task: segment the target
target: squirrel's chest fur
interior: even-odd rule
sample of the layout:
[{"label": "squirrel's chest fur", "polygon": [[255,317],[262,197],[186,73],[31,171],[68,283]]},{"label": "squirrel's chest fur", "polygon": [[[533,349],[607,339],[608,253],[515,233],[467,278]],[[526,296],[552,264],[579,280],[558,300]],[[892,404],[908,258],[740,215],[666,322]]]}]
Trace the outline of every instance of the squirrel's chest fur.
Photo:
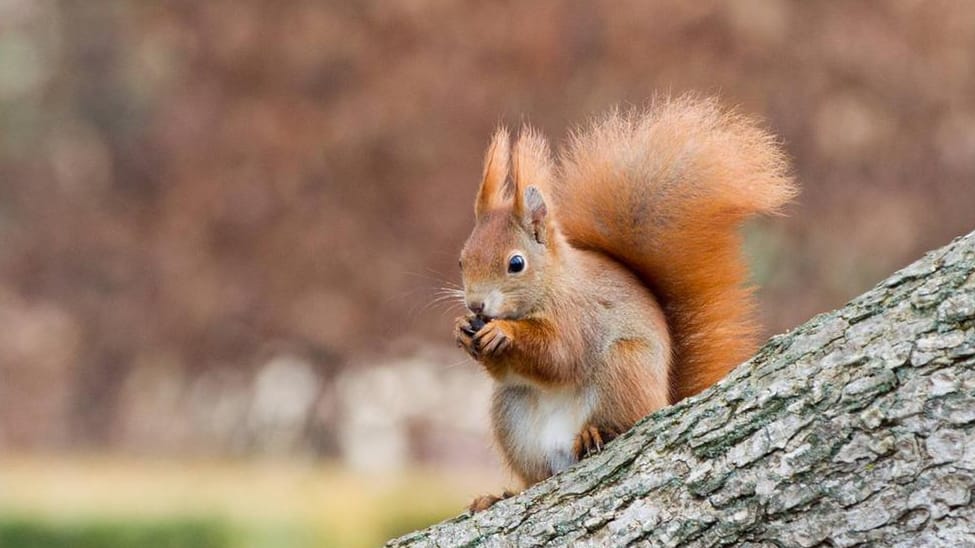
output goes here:
[{"label": "squirrel's chest fur", "polygon": [[524,382],[520,379],[507,379],[496,386],[493,405],[496,433],[503,450],[511,463],[530,482],[537,481],[565,469],[576,461],[573,450],[574,439],[589,419],[596,406],[596,395],[592,389],[583,387],[544,388]]}]

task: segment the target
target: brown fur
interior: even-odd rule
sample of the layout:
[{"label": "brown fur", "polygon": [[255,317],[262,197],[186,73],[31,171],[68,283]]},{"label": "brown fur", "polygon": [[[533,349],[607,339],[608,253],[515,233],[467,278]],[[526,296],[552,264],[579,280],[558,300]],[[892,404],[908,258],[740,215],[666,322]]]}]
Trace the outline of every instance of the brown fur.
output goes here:
[{"label": "brown fur", "polygon": [[[746,272],[736,228],[752,214],[772,212],[795,193],[782,155],[772,138],[748,120],[718,108],[712,101],[685,98],[661,101],[645,113],[611,113],[571,139],[556,170],[545,140],[531,129],[524,130],[510,152],[507,130],[496,133],[485,160],[484,178],[475,203],[477,223],[461,255],[468,306],[483,306],[488,322],[471,336],[473,315],[458,319],[456,339],[498,382],[491,412],[496,436],[508,464],[529,486],[563,467],[561,438],[547,430],[585,414],[572,448],[576,455],[601,448],[602,442],[624,431],[649,412],[709,387],[755,350],[756,325],[750,291],[744,284]],[[528,264],[522,273],[506,271],[513,254],[522,255]],[[543,432],[524,431],[536,423]]]}]

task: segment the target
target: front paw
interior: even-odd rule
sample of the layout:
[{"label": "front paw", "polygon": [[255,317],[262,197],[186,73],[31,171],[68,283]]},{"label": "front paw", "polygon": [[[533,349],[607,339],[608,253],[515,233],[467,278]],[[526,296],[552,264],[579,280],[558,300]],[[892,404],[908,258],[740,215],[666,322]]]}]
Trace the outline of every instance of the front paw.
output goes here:
[{"label": "front paw", "polygon": [[475,335],[484,325],[483,320],[475,315],[461,316],[455,321],[454,334],[458,347],[462,348],[470,355],[476,359],[479,357],[479,353],[478,348],[475,343]]},{"label": "front paw", "polygon": [[510,328],[504,321],[498,320],[494,320],[484,325],[473,337],[473,344],[475,349],[481,356],[490,357],[497,357],[510,347],[513,341],[513,336]]}]

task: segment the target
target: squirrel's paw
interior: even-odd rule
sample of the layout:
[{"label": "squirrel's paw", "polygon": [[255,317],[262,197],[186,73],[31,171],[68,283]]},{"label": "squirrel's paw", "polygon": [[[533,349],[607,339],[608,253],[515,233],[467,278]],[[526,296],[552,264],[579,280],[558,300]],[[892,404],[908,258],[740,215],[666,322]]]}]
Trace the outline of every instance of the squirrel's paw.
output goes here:
[{"label": "squirrel's paw", "polygon": [[513,337],[504,321],[498,320],[494,320],[484,325],[474,336],[474,348],[483,356],[497,356],[507,349],[512,343]]},{"label": "squirrel's paw", "polygon": [[478,512],[488,509],[496,503],[500,501],[508,498],[514,495],[513,491],[505,490],[501,496],[489,495],[485,495],[476,497],[469,506],[468,509],[472,514]]},{"label": "squirrel's paw", "polygon": [[458,317],[455,323],[454,334],[458,347],[462,348],[469,354],[476,359],[479,354],[474,343],[474,335],[482,328],[484,324],[482,320],[476,316],[472,315]]},{"label": "squirrel's paw", "polygon": [[615,438],[618,434],[611,431],[601,431],[595,427],[586,425],[576,437],[573,444],[573,452],[579,460],[596,453],[601,452],[606,443]]}]

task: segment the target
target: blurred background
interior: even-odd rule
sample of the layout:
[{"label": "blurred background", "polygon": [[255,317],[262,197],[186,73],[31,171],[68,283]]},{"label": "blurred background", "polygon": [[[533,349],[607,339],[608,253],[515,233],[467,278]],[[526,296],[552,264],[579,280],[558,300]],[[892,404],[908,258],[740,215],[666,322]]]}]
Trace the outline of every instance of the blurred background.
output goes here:
[{"label": "blurred background", "polygon": [[333,2],[183,1],[163,2],[0,0],[0,546],[367,546],[458,513],[471,496],[500,489],[510,479],[500,468],[487,435],[487,381],[450,339],[455,306],[434,303],[439,288],[459,283],[456,256],[473,223],[472,204],[486,140],[497,123],[530,121],[558,143],[569,129],[614,105],[643,105],[654,93],[704,92],[761,117],[785,143],[804,191],[787,216],[753,223],[744,229],[768,335],[786,330],[859,294],[901,266],[975,227],[975,3],[950,1],[814,2],[763,0],[725,2],[455,2],[423,0]]}]

